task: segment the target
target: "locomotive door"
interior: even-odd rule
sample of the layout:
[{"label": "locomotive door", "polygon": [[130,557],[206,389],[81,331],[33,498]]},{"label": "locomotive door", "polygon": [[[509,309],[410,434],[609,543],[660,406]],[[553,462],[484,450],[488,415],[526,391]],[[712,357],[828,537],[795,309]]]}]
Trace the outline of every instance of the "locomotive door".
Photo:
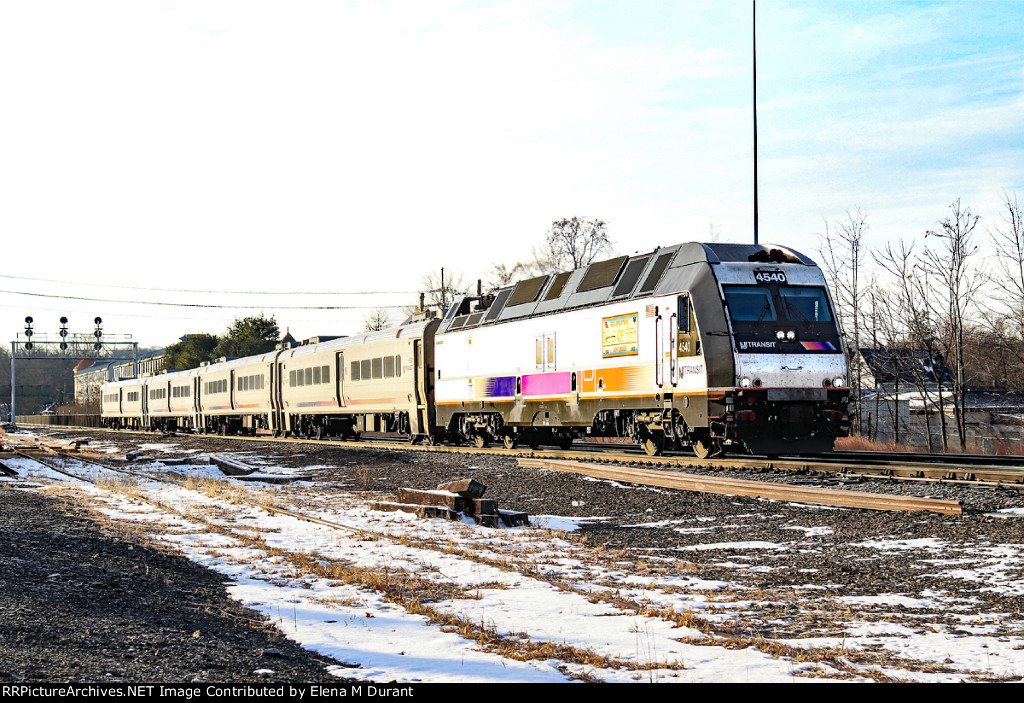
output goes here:
[{"label": "locomotive door", "polygon": [[681,379],[681,364],[685,358],[700,355],[700,349],[699,334],[696,327],[691,300],[688,293],[683,293],[677,297],[677,309],[672,316],[670,349],[672,369],[672,385],[677,385]]},{"label": "locomotive door", "polygon": [[535,337],[535,363],[536,369],[547,372],[556,370],[556,332],[546,334]]}]

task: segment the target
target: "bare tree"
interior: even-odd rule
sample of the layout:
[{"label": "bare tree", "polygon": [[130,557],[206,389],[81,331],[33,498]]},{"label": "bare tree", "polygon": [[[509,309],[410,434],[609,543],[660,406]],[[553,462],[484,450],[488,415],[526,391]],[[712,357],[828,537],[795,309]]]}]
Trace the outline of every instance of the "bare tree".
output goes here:
[{"label": "bare tree", "polygon": [[497,263],[493,264],[490,271],[484,281],[484,287],[487,291],[492,292],[509,285],[515,281],[528,277],[527,264],[519,262],[511,266],[501,263]]},{"label": "bare tree", "polygon": [[[998,300],[1004,307],[997,311],[990,311],[987,317],[992,342],[996,343],[1005,357],[1013,358],[1018,367],[1024,366],[1024,205],[1015,194],[1004,191],[1002,202],[1004,209],[1004,227],[996,226],[989,232],[997,257],[997,265],[1001,275],[994,279]],[[1017,374],[1006,373],[1007,378]]]},{"label": "bare tree", "polygon": [[856,389],[854,426],[857,432],[861,433],[861,366],[856,361],[861,344],[861,326],[863,314],[861,272],[865,253],[863,240],[868,228],[866,215],[858,206],[853,212],[847,211],[845,221],[831,224],[825,219],[825,233],[821,235],[822,245],[819,250],[823,259],[823,269],[831,285],[839,324],[850,349],[848,354],[854,374],[853,383]]},{"label": "bare tree", "polygon": [[973,263],[972,258],[979,249],[972,241],[974,231],[980,217],[971,213],[970,207],[963,207],[959,199],[950,204],[951,216],[941,221],[939,230],[929,230],[925,236],[937,238],[941,244],[939,249],[926,249],[921,259],[921,268],[936,279],[934,297],[927,300],[936,307],[943,325],[945,352],[954,374],[953,387],[954,415],[961,449],[966,448],[966,431],[965,410],[966,388],[965,328],[969,313],[975,309],[976,298],[985,281],[985,277]]},{"label": "bare tree", "polygon": [[468,286],[464,281],[464,276],[460,273],[454,275],[442,268],[437,272],[428,272],[421,281],[421,288],[425,309],[438,309],[445,310],[460,296],[468,294]]},{"label": "bare tree", "polygon": [[378,307],[371,310],[364,318],[364,326],[363,331],[378,331],[386,329],[391,326],[389,315],[385,309]]},{"label": "bare tree", "polygon": [[[874,255],[874,260],[882,269],[890,274],[895,284],[887,298],[889,306],[872,322],[886,331],[886,346],[891,355],[897,397],[901,376],[910,378],[923,402],[926,424],[927,449],[932,450],[931,411],[931,377],[918,358],[918,352],[923,351],[927,359],[932,360],[939,352],[932,309],[926,304],[928,293],[927,275],[918,266],[914,249],[916,245],[900,239],[897,244],[887,243],[883,249]],[[941,376],[936,390],[940,421],[940,432],[944,448],[946,443]]]},{"label": "bare tree", "polygon": [[535,251],[535,257],[539,263],[550,267],[549,272],[571,270],[588,265],[601,256],[612,254],[612,245],[606,229],[606,223],[601,220],[587,220],[578,216],[553,222],[545,237],[545,241],[539,253]]},{"label": "bare tree", "polygon": [[714,224],[713,218],[709,218],[709,242],[714,243],[719,242],[721,236],[722,230],[722,226]]}]

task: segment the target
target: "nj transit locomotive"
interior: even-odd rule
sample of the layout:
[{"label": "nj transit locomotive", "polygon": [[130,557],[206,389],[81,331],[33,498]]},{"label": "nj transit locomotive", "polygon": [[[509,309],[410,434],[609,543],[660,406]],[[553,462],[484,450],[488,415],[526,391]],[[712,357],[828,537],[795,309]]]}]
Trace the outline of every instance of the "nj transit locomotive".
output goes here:
[{"label": "nj transit locomotive", "polygon": [[729,451],[769,454],[830,451],[835,438],[848,434],[850,389],[845,351],[823,275],[814,262],[795,251],[779,246],[687,243],[515,283],[487,297],[462,297],[439,319],[410,323],[394,329],[306,345],[297,348],[104,386],[103,416],[113,426],[184,428],[225,433],[263,431],[301,436],[355,436],[366,431],[398,433],[415,441],[538,446],[545,443],[567,447],[576,438],[629,437],[654,456],[670,445],[689,447],[701,458]]}]

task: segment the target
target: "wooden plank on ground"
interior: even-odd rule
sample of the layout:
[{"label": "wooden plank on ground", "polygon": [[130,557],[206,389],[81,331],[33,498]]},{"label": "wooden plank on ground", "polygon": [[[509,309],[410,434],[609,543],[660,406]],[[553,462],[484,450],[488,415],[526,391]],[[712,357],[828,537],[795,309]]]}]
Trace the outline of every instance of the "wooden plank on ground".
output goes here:
[{"label": "wooden plank on ground", "polygon": [[961,514],[961,503],[953,501],[869,493],[765,482],[704,476],[674,472],[599,465],[575,461],[529,458],[519,458],[519,464],[524,467],[543,468],[632,483],[684,490],[824,505],[879,510],[906,511],[930,511],[945,514]]}]

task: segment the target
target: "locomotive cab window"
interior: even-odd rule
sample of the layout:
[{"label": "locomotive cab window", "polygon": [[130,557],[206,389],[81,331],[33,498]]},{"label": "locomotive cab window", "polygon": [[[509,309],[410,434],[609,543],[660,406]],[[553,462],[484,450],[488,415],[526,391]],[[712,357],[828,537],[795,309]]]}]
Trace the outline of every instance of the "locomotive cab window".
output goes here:
[{"label": "locomotive cab window", "polygon": [[679,296],[678,301],[677,320],[679,333],[689,333],[690,329],[690,301],[689,296],[684,294]]},{"label": "locomotive cab window", "polygon": [[795,321],[820,322],[831,322],[832,319],[824,289],[815,287],[786,287],[779,290],[785,309],[786,314],[789,319]]},{"label": "locomotive cab window", "polygon": [[724,286],[723,289],[730,314],[733,320],[739,322],[754,322],[773,321],[777,319],[775,308],[768,289],[754,286]]}]

